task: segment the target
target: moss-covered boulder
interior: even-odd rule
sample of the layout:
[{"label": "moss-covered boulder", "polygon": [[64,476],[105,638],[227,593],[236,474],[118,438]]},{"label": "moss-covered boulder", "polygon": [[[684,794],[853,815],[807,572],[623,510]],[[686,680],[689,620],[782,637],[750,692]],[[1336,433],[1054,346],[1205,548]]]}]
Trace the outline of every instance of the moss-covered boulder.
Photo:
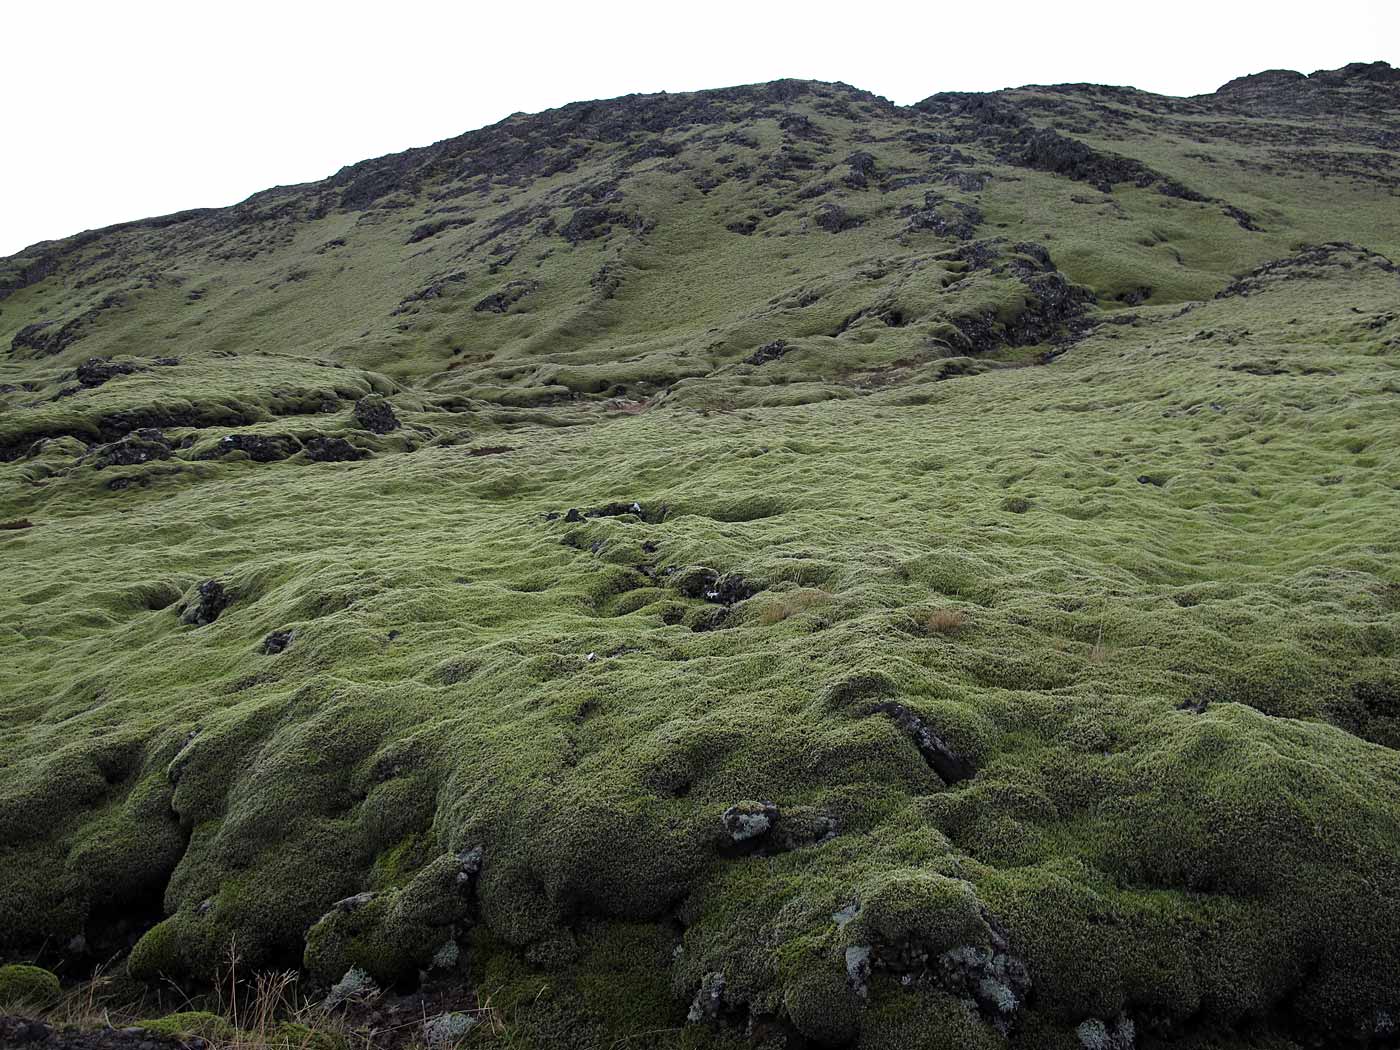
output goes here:
[{"label": "moss-covered boulder", "polygon": [[235,1026],[223,1017],[209,1011],[183,1011],[156,1018],[139,1020],[135,1025],[149,1031],[184,1039],[196,1037],[208,1040],[225,1041],[235,1041],[241,1034]]},{"label": "moss-covered boulder", "polygon": [[480,848],[438,857],[401,888],[391,888],[381,893],[365,892],[339,901],[307,933],[304,963],[308,971],[326,981],[335,980],[352,968],[362,969],[383,986],[402,984],[445,957],[442,950],[458,936],[474,911],[474,887],[483,860]]},{"label": "moss-covered boulder", "polygon": [[50,1006],[61,997],[61,989],[58,977],[46,969],[34,965],[13,964],[0,967],[0,1005],[13,1010]]}]

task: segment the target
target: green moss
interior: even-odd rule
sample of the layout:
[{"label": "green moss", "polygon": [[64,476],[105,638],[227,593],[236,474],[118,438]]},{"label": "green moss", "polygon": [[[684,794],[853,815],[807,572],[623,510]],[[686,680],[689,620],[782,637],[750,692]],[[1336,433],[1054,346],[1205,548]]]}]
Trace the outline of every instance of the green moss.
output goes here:
[{"label": "green moss", "polygon": [[0,1001],[11,1013],[26,1008],[40,1008],[52,1005],[60,998],[61,990],[58,978],[52,972],[37,966],[21,964],[0,965]]},{"label": "green moss", "polygon": [[180,1038],[198,1037],[209,1040],[236,1040],[240,1034],[234,1025],[218,1015],[207,1011],[189,1011],[171,1014],[158,1018],[138,1021],[136,1025],[149,1031]]},{"label": "green moss", "polygon": [[288,1050],[346,1050],[347,1044],[346,1038],[338,1033],[320,1030],[299,1023],[283,1021],[276,1025],[266,1038],[266,1045],[279,1048],[284,1047]]},{"label": "green moss", "polygon": [[870,1022],[864,1027],[870,1031],[855,1044],[863,1050],[893,1050],[907,1048],[911,1050],[992,1050],[1005,1046],[1007,1042],[992,1029],[965,1003],[943,993],[920,990],[893,996],[872,1005]]},{"label": "green moss", "polygon": [[428,865],[403,887],[337,905],[317,922],[307,934],[304,964],[308,971],[330,982],[338,979],[354,966],[363,969],[384,987],[415,980],[419,971],[428,969],[437,951],[454,938],[461,925],[469,919],[472,906],[470,893],[476,861],[445,854]]},{"label": "green moss", "polygon": [[284,1050],[345,1050],[346,1039],[337,1033],[314,1028],[297,1022],[280,1021],[259,1032],[242,1031],[225,1018],[207,1011],[184,1011],[157,1018],[137,1021],[135,1026],[151,1032],[183,1040],[198,1038],[218,1043],[251,1044]]},{"label": "green moss", "polygon": [[952,948],[967,944],[978,945],[987,942],[989,935],[974,888],[969,883],[926,872],[883,872],[877,884],[866,886],[861,894],[862,905],[858,917],[844,932],[847,943],[897,944],[903,941],[915,941],[935,955]]}]

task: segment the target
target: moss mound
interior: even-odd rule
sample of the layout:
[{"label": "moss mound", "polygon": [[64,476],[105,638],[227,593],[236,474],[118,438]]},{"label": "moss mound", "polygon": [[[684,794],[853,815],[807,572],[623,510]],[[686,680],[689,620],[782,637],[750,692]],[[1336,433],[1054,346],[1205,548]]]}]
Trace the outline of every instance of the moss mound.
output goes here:
[{"label": "moss mound", "polygon": [[57,1002],[61,995],[59,979],[52,972],[37,966],[21,964],[0,966],[0,1003],[12,1011],[49,1006]]},{"label": "moss mound", "polygon": [[213,1041],[233,1041],[239,1037],[239,1031],[223,1017],[208,1011],[184,1011],[153,1019],[144,1019],[138,1022],[137,1026],[153,1032],[184,1039],[195,1037]]}]

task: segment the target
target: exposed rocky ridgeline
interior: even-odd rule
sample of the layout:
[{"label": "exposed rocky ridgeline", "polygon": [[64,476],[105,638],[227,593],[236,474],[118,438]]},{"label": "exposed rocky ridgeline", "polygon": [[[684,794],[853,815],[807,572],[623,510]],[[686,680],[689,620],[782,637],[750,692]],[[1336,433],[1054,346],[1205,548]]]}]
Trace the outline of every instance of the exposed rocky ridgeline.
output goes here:
[{"label": "exposed rocky ridgeline", "polygon": [[1312,115],[1347,113],[1351,115],[1375,116],[1393,123],[1395,116],[1395,100],[1400,91],[1400,71],[1380,61],[1368,63],[1353,63],[1339,69],[1318,71],[1309,76],[1290,70],[1272,70],[1233,79],[1207,98],[1219,105],[1254,112],[1292,113]]},{"label": "exposed rocky ridgeline", "polygon": [[[974,1050],[1394,1050],[1400,1013],[1400,554],[1396,402],[1400,394],[1400,109],[1396,70],[1379,62],[1314,73],[1260,72],[1193,99],[1081,83],[933,96],[904,108],[847,85],[798,81],[575,104],[352,166],[323,181],[41,244],[0,263],[0,730],[0,1043],[142,1050],[248,1038],[198,1008],[224,992],[232,946],[243,974],[295,971],[299,997],[356,1045]],[[75,1033],[73,985],[98,970],[133,997],[182,1011]],[[279,1044],[310,1050],[309,1034],[277,1018]]]}]

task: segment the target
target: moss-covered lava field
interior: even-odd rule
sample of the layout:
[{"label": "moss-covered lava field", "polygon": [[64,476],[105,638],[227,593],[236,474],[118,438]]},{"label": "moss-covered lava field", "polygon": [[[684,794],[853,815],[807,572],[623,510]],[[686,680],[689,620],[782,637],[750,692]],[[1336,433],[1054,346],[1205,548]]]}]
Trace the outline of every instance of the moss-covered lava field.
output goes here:
[{"label": "moss-covered lava field", "polygon": [[1312,74],[1260,73],[1191,100],[1086,84],[938,96],[905,108],[845,85],[799,82],[575,104],[261,194],[234,208],[177,214],[39,244],[0,263],[0,956],[80,981],[100,966],[129,983],[199,995],[234,951],[247,972],[296,969],[309,993],[351,1003],[431,1002],[445,1020],[420,1036],[435,1046],[1102,1050],[1395,1047],[1400,1028],[1400,267],[1400,72],[1380,63]]}]

